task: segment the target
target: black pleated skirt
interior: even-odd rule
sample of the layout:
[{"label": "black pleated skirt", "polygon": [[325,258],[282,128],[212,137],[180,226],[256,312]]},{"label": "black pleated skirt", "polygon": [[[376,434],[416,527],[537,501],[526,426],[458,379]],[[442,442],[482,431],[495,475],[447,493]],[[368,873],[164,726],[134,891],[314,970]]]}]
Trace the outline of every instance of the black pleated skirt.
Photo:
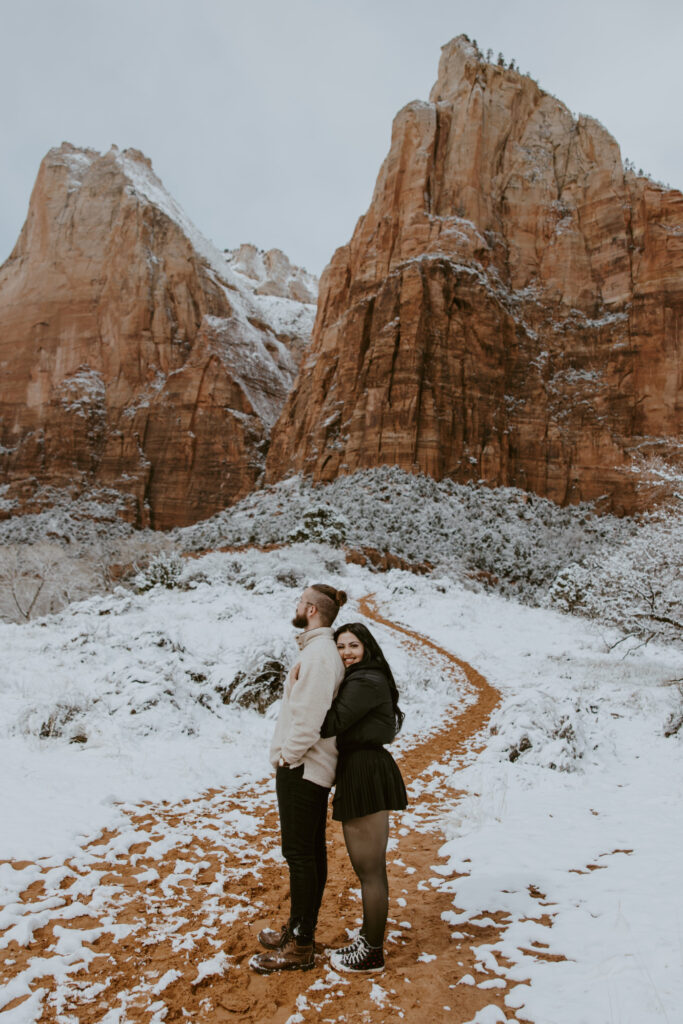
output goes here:
[{"label": "black pleated skirt", "polygon": [[333,820],[344,821],[374,813],[381,810],[401,810],[407,807],[407,794],[399,768],[390,753],[383,746],[340,751],[333,802]]}]

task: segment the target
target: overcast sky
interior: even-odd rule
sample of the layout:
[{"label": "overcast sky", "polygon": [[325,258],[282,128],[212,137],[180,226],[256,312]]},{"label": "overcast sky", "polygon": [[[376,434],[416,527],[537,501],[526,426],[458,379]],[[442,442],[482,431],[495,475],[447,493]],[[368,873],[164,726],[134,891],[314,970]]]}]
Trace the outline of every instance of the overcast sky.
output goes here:
[{"label": "overcast sky", "polygon": [[113,144],[139,148],[152,159],[155,171],[200,230],[222,248],[249,241],[263,248],[280,247],[296,262],[319,274],[336,247],[347,242],[358,217],[367,209],[379,166],[388,148],[393,115],[410,99],[426,99],[436,76],[441,45],[462,32],[477,40],[481,49],[504,53],[575,111],[595,115],[619,141],[623,156],[672,187],[683,187],[681,48],[683,40],[683,0],[466,0],[116,0],[0,0],[0,85],[4,102],[0,203],[0,262],[9,255],[23,222],[39,164],[46,151],[64,140],[103,151]]}]

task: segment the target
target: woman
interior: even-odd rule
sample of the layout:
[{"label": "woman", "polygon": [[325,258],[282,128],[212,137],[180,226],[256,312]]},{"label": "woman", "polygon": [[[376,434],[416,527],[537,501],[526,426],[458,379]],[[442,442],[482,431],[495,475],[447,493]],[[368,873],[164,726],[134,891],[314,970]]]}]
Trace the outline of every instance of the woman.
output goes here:
[{"label": "woman", "polygon": [[336,736],[339,754],[332,818],[341,821],[348,854],[361,885],[363,908],[363,923],[359,934],[351,944],[332,953],[330,959],[333,968],[344,971],[378,971],[384,968],[383,941],[388,909],[388,887],[386,867],[386,852],[389,830],[389,810],[405,809],[407,802],[406,791],[398,766],[383,745],[392,742],[401,727],[404,716],[398,705],[398,693],[392,672],[376,640],[362,623],[352,623],[337,628],[334,637],[345,668],[345,677],[321,728],[321,737]]}]

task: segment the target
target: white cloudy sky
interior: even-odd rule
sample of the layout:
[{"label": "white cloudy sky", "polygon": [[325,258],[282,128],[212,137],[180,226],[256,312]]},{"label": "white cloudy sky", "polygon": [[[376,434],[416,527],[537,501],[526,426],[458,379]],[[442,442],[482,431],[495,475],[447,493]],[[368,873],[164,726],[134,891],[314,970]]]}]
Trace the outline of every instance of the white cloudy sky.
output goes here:
[{"label": "white cloudy sky", "polygon": [[683,39],[682,0],[339,0],[11,0],[0,0],[0,85],[4,102],[0,205],[0,261],[9,255],[26,213],[30,192],[42,155],[63,140],[103,150],[114,144],[140,148],[151,158],[158,174],[198,227],[222,248],[245,242],[284,249],[293,260],[319,273],[336,247],[348,239],[358,216],[367,208],[379,165],[388,148],[392,117],[408,100],[427,97],[436,75],[441,44],[464,31],[485,50],[501,51],[574,110],[598,117],[621,143],[622,153],[656,178],[682,188],[681,43]]}]

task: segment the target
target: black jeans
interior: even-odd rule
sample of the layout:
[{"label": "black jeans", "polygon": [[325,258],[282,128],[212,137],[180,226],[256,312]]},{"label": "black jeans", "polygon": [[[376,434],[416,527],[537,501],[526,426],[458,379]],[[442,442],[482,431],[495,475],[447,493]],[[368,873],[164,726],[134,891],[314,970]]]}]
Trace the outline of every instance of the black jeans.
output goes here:
[{"label": "black jeans", "polygon": [[278,767],[276,775],[276,790],[280,817],[282,852],[288,865],[290,878],[290,925],[299,944],[308,944],[312,942],[327,875],[326,830],[328,797],[330,790],[303,778],[303,765],[294,768]]}]

